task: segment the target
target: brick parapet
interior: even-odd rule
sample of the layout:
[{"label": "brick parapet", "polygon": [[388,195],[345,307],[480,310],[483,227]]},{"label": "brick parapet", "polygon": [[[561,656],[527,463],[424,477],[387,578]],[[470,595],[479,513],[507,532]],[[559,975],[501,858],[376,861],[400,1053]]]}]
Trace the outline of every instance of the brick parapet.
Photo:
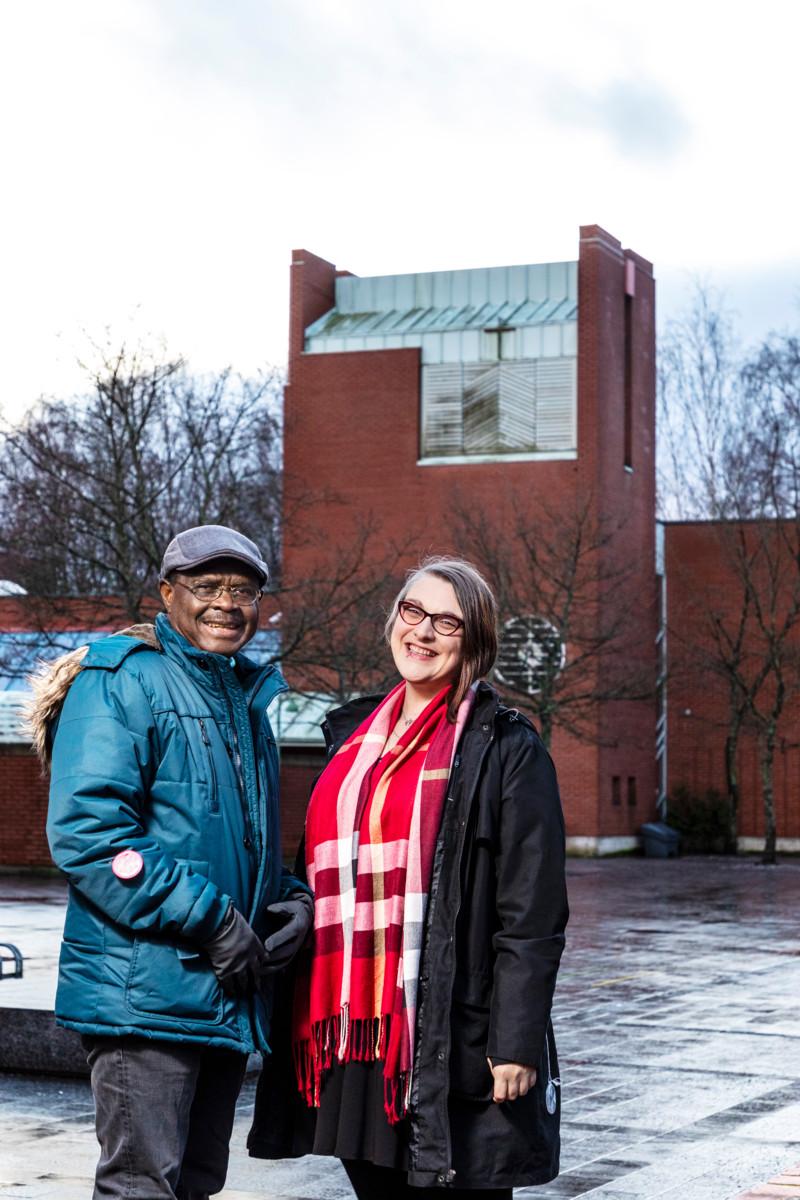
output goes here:
[{"label": "brick parapet", "polygon": [[297,249],[292,252],[290,299],[289,354],[289,381],[293,381],[294,362],[303,353],[305,329],[335,305],[335,278],[347,272],[338,272],[334,265],[304,249]]}]

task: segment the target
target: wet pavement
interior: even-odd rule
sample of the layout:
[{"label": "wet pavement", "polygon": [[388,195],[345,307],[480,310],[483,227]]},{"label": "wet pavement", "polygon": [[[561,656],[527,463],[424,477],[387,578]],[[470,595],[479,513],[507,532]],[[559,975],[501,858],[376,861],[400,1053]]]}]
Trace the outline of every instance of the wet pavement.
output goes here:
[{"label": "wet pavement", "polygon": [[[670,1200],[728,1200],[775,1176],[790,1181],[767,1194],[800,1195],[796,1170],[800,1151],[800,862],[790,860],[777,868],[762,868],[750,860],[689,859],[658,861],[627,859],[571,861],[569,871],[572,915],[554,1014],[563,1086],[562,1175],[549,1186],[518,1191],[517,1196],[627,1200],[669,1196]],[[82,1200],[90,1196],[95,1151],[90,1090],[84,1080],[0,1074],[0,1197]],[[270,1164],[248,1159],[244,1148],[256,1078],[249,1077],[240,1097],[228,1181],[221,1200],[298,1197],[310,1200],[349,1200],[351,1192],[338,1162],[320,1157]],[[25,968],[34,993],[45,999],[52,975],[55,916],[61,905],[60,885],[49,880],[47,896],[36,890],[41,883],[0,879],[0,936],[25,948],[28,928],[32,958]],[[10,1005],[17,981],[0,981],[0,1007]]]},{"label": "wet pavement", "polygon": [[[16,944],[24,955],[22,979],[4,977],[0,982],[0,1009],[10,1006],[23,1008],[52,1010],[55,996],[58,956],[66,896],[66,887],[60,877],[44,875],[13,876],[0,874],[0,942]],[[12,969],[10,963],[4,963],[4,974]]]}]

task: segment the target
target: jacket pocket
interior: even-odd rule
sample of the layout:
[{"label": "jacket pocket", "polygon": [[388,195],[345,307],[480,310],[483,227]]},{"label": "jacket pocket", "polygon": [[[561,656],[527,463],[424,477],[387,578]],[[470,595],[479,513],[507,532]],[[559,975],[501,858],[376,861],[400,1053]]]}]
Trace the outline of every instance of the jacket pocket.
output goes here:
[{"label": "jacket pocket", "polygon": [[178,1021],[197,1020],[212,1023],[221,1022],[223,1013],[223,994],[206,956],[200,954],[184,957],[179,952],[179,948],[168,943],[137,938],[133,946],[125,993],[126,1006],[134,1012]]},{"label": "jacket pocket", "polygon": [[493,1076],[487,1060],[487,1049],[489,1022],[489,1008],[455,999],[452,1006],[451,1021],[450,1092],[459,1097],[484,1101],[491,1100],[493,1092]]},{"label": "jacket pocket", "polygon": [[201,739],[204,749],[204,755],[207,773],[209,794],[208,807],[210,813],[219,813],[219,793],[213,749],[204,718],[198,718]]},{"label": "jacket pocket", "polygon": [[57,1018],[85,1025],[97,1023],[97,998],[102,992],[105,977],[106,961],[100,944],[76,941],[65,936],[60,950],[57,994],[55,1008]]}]

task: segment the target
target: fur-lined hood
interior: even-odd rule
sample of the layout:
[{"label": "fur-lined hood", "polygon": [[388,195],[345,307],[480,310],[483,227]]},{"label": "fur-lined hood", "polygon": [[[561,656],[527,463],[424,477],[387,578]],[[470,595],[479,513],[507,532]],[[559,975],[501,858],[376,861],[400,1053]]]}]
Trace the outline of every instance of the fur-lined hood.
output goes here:
[{"label": "fur-lined hood", "polygon": [[[22,723],[31,740],[44,770],[49,769],[52,747],[52,728],[60,712],[69,689],[82,667],[82,663],[89,649],[88,643],[49,662],[42,662],[28,678],[32,696],[22,709]],[[145,623],[131,626],[118,631],[115,635],[137,638],[156,650],[160,650],[161,646],[153,624]]]}]

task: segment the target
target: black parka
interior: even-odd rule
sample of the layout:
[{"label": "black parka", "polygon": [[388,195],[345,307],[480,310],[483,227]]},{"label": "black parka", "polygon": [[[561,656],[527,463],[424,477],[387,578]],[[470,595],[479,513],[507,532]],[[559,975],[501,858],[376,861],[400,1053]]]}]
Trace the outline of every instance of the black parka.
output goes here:
[{"label": "black parka", "polygon": [[[543,1184],[558,1175],[560,1090],[555,1086],[556,1112],[548,1113],[545,1099],[548,1082],[559,1077],[550,1013],[568,913],[564,869],[564,826],[553,763],[529,720],[503,705],[492,688],[482,683],[455,757],[436,848],[419,985],[414,1077],[410,1109],[409,1184],[475,1189]],[[253,1157],[283,1157],[310,1151],[309,1122],[291,1076],[289,979],[282,1003],[284,1029],[276,1012],[273,1028],[273,1052],[261,1076],[248,1146]],[[492,1077],[486,1057],[537,1066],[537,1084],[525,1097],[501,1104],[492,1103]],[[330,713],[324,731],[332,754],[380,701],[380,697],[364,697]]]}]

